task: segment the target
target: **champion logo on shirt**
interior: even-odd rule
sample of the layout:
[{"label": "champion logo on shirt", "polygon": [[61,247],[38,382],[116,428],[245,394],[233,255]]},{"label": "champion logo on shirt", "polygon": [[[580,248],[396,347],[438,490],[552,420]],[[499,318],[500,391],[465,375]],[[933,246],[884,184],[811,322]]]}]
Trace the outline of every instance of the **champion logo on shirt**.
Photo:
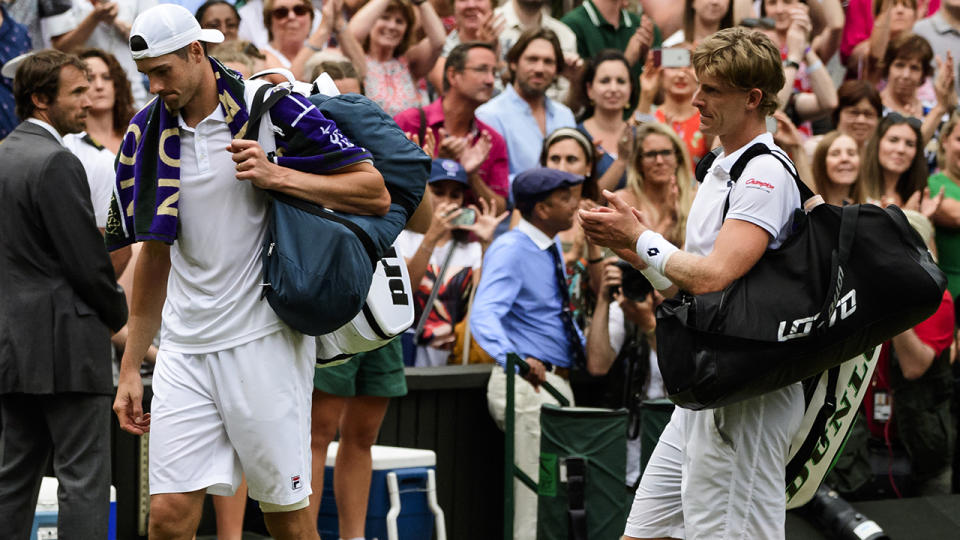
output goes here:
[{"label": "champion logo on shirt", "polygon": [[762,181],[754,178],[749,178],[745,183],[745,187],[755,189],[760,189],[768,193],[769,193],[775,189],[775,186],[767,182]]},{"label": "champion logo on shirt", "polygon": [[291,477],[291,487],[293,491],[299,491],[303,486],[301,480],[301,475],[296,475]]}]

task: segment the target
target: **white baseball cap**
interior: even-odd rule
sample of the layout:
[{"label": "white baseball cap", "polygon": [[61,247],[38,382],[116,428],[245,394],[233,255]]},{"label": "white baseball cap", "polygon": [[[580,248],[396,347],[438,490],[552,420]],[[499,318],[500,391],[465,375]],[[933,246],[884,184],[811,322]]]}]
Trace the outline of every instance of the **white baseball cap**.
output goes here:
[{"label": "white baseball cap", "polygon": [[195,41],[203,41],[213,43],[221,43],[225,36],[217,29],[202,29],[192,13],[184,7],[174,4],[160,4],[141,13],[135,20],[130,31],[129,45],[133,59],[153,58],[174,52]]}]

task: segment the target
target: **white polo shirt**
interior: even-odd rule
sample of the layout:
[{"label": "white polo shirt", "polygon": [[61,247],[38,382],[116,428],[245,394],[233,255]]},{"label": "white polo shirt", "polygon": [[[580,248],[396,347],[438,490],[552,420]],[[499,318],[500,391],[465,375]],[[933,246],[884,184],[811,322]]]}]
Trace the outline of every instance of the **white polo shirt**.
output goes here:
[{"label": "white polo shirt", "polygon": [[750,161],[737,181],[731,183],[729,173],[735,162],[749,147],[758,142],[765,144],[773,151],[777,152],[787,159],[786,155],[774,142],[771,134],[765,132],[731,154],[722,153],[717,157],[696,194],[687,222],[685,251],[704,256],[711,252],[724,219],[723,214],[724,202],[729,195],[730,206],[725,219],[737,219],[752,223],[767,231],[770,235],[769,248],[777,249],[790,233],[794,210],[801,206],[800,195],[793,178],[776,157],[769,155],[762,155]]},{"label": "white polo shirt", "polygon": [[283,324],[265,300],[261,300],[261,246],[267,226],[268,197],[248,181],[238,181],[231,153],[226,149],[233,139],[220,106],[192,129],[180,120],[180,167],[179,232],[170,252],[171,263],[166,302],[163,309],[162,342],[164,348],[178,353],[195,354],[226,350],[270,334],[282,328]]}]

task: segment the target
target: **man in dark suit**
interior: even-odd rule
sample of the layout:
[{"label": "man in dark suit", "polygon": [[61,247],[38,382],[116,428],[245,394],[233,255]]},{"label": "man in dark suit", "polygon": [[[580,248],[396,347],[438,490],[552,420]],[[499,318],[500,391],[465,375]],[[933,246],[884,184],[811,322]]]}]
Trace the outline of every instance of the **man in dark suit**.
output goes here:
[{"label": "man in dark suit", "polygon": [[110,442],[109,425],[112,389],[109,334],[125,325],[127,312],[123,291],[119,288],[101,236],[95,224],[88,185],[80,161],[62,145],[62,135],[83,131],[89,102],[86,67],[76,56],[56,51],[42,51],[25,59],[16,72],[14,91],[17,115],[25,120],[0,145],[0,261],[0,409],[3,424],[0,433],[0,536],[26,540],[30,532],[41,479],[50,458],[59,483],[59,533],[61,538],[103,539],[107,537],[110,475]]}]

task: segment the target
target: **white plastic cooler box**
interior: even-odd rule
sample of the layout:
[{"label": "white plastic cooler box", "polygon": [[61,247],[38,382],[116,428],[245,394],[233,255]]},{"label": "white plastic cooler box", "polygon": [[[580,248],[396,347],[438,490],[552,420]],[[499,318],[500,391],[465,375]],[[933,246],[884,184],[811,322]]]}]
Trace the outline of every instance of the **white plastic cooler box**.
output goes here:
[{"label": "white plastic cooler box", "polygon": [[[44,477],[42,481],[32,528],[29,540],[56,540],[58,536],[57,520],[58,516],[58,482],[56,478],[50,477]],[[116,540],[116,489],[111,485],[110,494],[108,540]]]},{"label": "white plastic cooler box", "polygon": [[[364,537],[370,540],[432,540],[436,529],[436,540],[446,540],[444,514],[437,501],[435,472],[436,454],[429,450],[382,446],[372,446],[373,467]],[[337,537],[339,533],[337,511],[333,486],[334,466],[339,446],[336,441],[329,445],[326,461],[322,501],[317,525],[322,538]]]}]

